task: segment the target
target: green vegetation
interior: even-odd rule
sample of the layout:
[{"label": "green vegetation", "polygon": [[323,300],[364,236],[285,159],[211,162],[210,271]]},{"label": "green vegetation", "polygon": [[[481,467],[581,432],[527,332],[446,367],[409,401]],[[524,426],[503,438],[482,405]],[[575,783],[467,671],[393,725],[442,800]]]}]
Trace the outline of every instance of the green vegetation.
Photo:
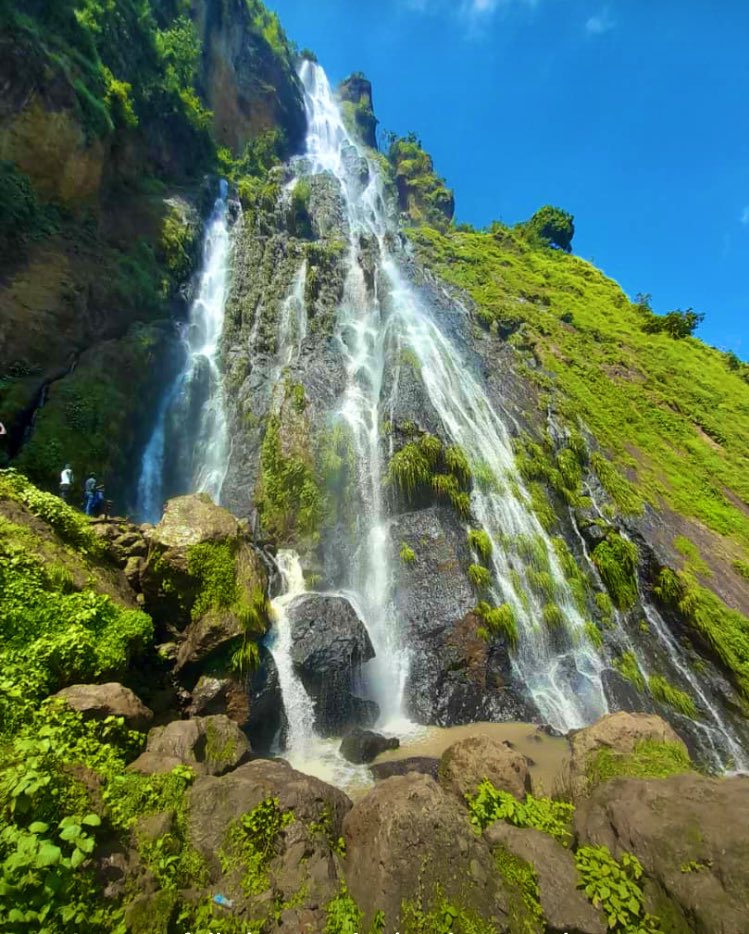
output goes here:
[{"label": "green vegetation", "polygon": [[543,607],[542,614],[542,618],[544,625],[548,630],[552,631],[559,628],[563,628],[565,624],[565,617],[560,607],[554,603],[548,603]]},{"label": "green vegetation", "polygon": [[583,846],[575,854],[576,867],[580,878],[579,885],[594,906],[603,911],[607,918],[609,930],[626,934],[657,934],[661,929],[657,919],[646,913],[644,906],[644,897],[640,883],[643,875],[642,865],[634,855],[624,852],[618,862],[606,846]]},{"label": "green vegetation", "polygon": [[693,767],[686,751],[680,744],[650,740],[642,740],[637,743],[631,753],[620,753],[608,747],[601,747],[591,754],[586,764],[586,774],[589,791],[599,784],[618,777],[649,778],[663,778],[691,771]]},{"label": "green vegetation", "polygon": [[[494,331],[507,334],[507,323],[521,358],[532,355],[536,364],[521,371],[539,387],[539,404],[544,410],[552,392],[555,411],[573,429],[581,421],[592,433],[606,458],[626,481],[626,509],[638,508],[643,499],[656,507],[661,500],[682,515],[694,517],[714,531],[731,539],[742,551],[738,560],[749,560],[749,515],[739,504],[749,502],[749,477],[743,466],[749,456],[749,386],[743,377],[744,368],[732,366],[726,355],[690,337],[675,341],[667,333],[647,334],[641,329],[642,316],[617,285],[588,262],[559,250],[536,249],[520,233],[495,223],[488,232],[452,230],[442,233],[426,226],[409,232],[420,258],[449,282],[465,289],[477,304],[482,321]],[[611,472],[603,482],[610,494],[616,487]],[[597,461],[596,472],[603,477],[602,459]]]},{"label": "green vegetation", "polygon": [[467,538],[469,547],[477,553],[486,565],[491,559],[493,548],[492,542],[488,534],[483,530],[470,529]]},{"label": "green vegetation", "polygon": [[54,209],[41,207],[27,175],[12,162],[0,160],[0,251],[7,254],[17,252],[22,244],[27,240],[33,240],[53,231],[56,226],[56,213]]},{"label": "green vegetation", "polygon": [[281,423],[278,415],[272,415],[268,422],[261,450],[261,479],[257,505],[264,527],[280,541],[287,541],[295,531],[306,537],[313,537],[318,534],[323,515],[323,498],[310,455],[302,452],[285,454],[281,442]]},{"label": "green vegetation", "polygon": [[637,688],[641,692],[645,690],[645,681],[633,652],[627,651],[613,660],[613,666],[623,677]]},{"label": "green vegetation", "polygon": [[567,847],[572,838],[571,825],[574,809],[573,805],[543,797],[537,797],[527,794],[523,802],[519,801],[510,793],[496,789],[488,780],[484,780],[478,787],[476,794],[466,796],[470,814],[470,820],[476,831],[480,832],[497,820],[504,820],[518,827],[530,827],[550,835]]},{"label": "green vegetation", "polygon": [[[416,899],[406,900],[402,903],[400,930],[401,934],[457,934],[496,934],[496,926],[478,917],[475,913],[449,901],[439,886],[428,904],[425,904],[426,898],[422,895]],[[385,930],[383,920],[379,925],[375,924],[371,934],[379,934]]]},{"label": "green vegetation", "polygon": [[709,647],[733,676],[739,689],[745,697],[749,699],[749,618],[735,610],[730,609],[711,591],[701,586],[689,572],[678,572],[665,568],[659,572],[653,592],[664,606],[679,613],[687,622],[696,636]]},{"label": "green vegetation", "polygon": [[635,545],[615,532],[611,532],[593,550],[591,556],[608,590],[614,605],[622,611],[631,608],[637,600],[638,593],[637,580],[637,569],[638,553]]},{"label": "green vegetation", "polygon": [[326,922],[323,934],[359,934],[363,921],[363,914],[354,900],[349,894],[345,885],[343,885],[337,896],[326,905]]},{"label": "green vegetation", "polygon": [[575,232],[573,216],[559,208],[547,205],[537,211],[526,224],[521,225],[521,229],[531,242],[548,247],[555,247],[569,253],[571,249],[572,240]]},{"label": "green vegetation", "polygon": [[395,172],[397,190],[401,209],[416,224],[425,223],[444,230],[452,217],[454,208],[453,192],[446,188],[444,180],[436,175],[431,157],[424,151],[418,138],[413,132],[404,137],[391,136],[388,154],[388,158]]},{"label": "green vegetation", "polygon": [[552,601],[556,595],[557,589],[551,574],[547,571],[538,571],[531,568],[526,573],[526,580],[531,589],[537,597],[545,600]]},{"label": "green vegetation", "polygon": [[497,607],[493,607],[485,601],[480,601],[474,611],[481,620],[488,636],[503,636],[511,650],[517,648],[519,638],[516,618],[513,608],[508,603]]},{"label": "green vegetation", "polygon": [[481,565],[471,564],[467,570],[468,577],[472,585],[479,591],[487,590],[491,585],[492,579],[491,572]]},{"label": "green vegetation", "polygon": [[293,235],[302,239],[312,239],[314,235],[309,207],[311,192],[310,182],[305,179],[299,179],[296,183],[291,195],[289,218],[289,226]]},{"label": "green vegetation", "polygon": [[426,433],[415,441],[408,442],[394,454],[389,463],[385,484],[396,489],[409,502],[436,496],[448,500],[462,518],[467,517],[470,511],[470,497],[468,492],[472,481],[470,466],[464,452],[456,446],[445,447],[439,437]]},{"label": "green vegetation", "polygon": [[544,930],[543,915],[539,899],[540,893],[537,874],[532,865],[509,851],[505,846],[498,846],[494,852],[495,861],[510,896],[510,930],[522,934],[535,934]]},{"label": "green vegetation", "polygon": [[293,812],[280,810],[278,799],[268,797],[243,816],[228,829],[225,842],[219,856],[223,871],[227,872],[240,867],[242,874],[242,888],[247,896],[258,895],[265,891],[269,885],[267,866],[276,853],[278,837],[282,830],[294,820]]},{"label": "green vegetation", "polygon": [[652,697],[656,700],[692,719],[698,719],[698,713],[696,705],[689,695],[670,684],[663,676],[654,675],[648,678],[648,690]]},{"label": "green vegetation", "polygon": [[399,554],[401,561],[407,565],[415,563],[416,555],[414,551],[406,542],[402,542]]},{"label": "green vegetation", "polygon": [[584,627],[585,635],[595,649],[600,649],[603,644],[603,636],[601,631],[597,625],[591,621],[586,621]]},{"label": "green vegetation", "polygon": [[[38,542],[25,528],[4,520],[0,520],[0,705],[0,731],[13,731],[28,721],[42,698],[70,684],[124,677],[133,658],[142,653],[154,636],[151,619],[143,612],[123,608],[107,596],[87,586],[76,588],[65,565],[51,563],[35,552]],[[58,500],[60,516],[67,520],[70,510]],[[46,494],[37,493],[42,502]]]}]

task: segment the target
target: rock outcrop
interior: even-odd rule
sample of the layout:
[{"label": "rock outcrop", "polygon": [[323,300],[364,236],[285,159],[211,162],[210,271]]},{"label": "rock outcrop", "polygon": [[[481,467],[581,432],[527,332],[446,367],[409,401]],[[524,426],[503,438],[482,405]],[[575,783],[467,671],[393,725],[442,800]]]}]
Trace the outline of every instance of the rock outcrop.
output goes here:
[{"label": "rock outcrop", "polygon": [[576,932],[580,934],[605,934],[608,928],[602,913],[595,909],[578,886],[579,876],[576,868],[574,855],[549,835],[530,828],[521,829],[498,820],[485,831],[484,838],[496,853],[497,848],[508,851],[531,866],[538,877],[539,901],[544,917],[545,930],[549,932]]},{"label": "rock outcrop", "polygon": [[630,713],[623,711],[604,716],[590,726],[572,733],[569,738],[570,746],[569,779],[571,793],[576,798],[586,793],[589,788],[589,770],[591,759],[601,749],[611,750],[616,753],[625,755],[633,753],[637,745],[644,741],[674,744],[687,754],[686,746],[668,723],[656,715]]},{"label": "rock outcrop", "polygon": [[361,73],[356,73],[343,80],[338,87],[338,92],[342,105],[344,114],[349,120],[352,127],[365,145],[377,149],[376,132],[378,121],[374,113],[373,107],[371,82]]},{"label": "rock outcrop", "polygon": [[361,700],[355,693],[358,671],[362,664],[374,657],[374,650],[364,625],[350,602],[343,597],[312,594],[300,597],[293,601],[287,611],[292,627],[292,660],[315,707],[317,731],[322,735],[340,735],[348,725],[356,725],[362,709]]},{"label": "rock outcrop", "polygon": [[384,751],[398,748],[400,743],[397,737],[387,737],[372,731],[357,728],[349,732],[344,738],[340,747],[340,751],[344,758],[355,764],[362,764],[370,762]]},{"label": "rock outcrop", "polygon": [[146,750],[142,757],[134,761],[130,767],[135,771],[165,771],[157,760],[177,761],[182,764],[191,766],[198,774],[221,775],[232,770],[249,759],[251,748],[246,737],[233,721],[223,715],[216,715],[172,722],[163,727],[155,727],[148,734]]},{"label": "rock outcrop", "polygon": [[366,928],[371,923],[377,910],[383,910],[388,928],[397,929],[406,902],[416,899],[417,907],[428,911],[435,907],[441,892],[450,903],[502,929],[507,918],[505,897],[488,846],[473,832],[459,803],[426,774],[410,773],[382,781],[348,813],[344,822],[346,845],[345,874],[349,890],[364,912]]},{"label": "rock outcrop", "polygon": [[486,778],[498,789],[509,792],[519,799],[532,790],[528,759],[505,744],[479,734],[459,741],[448,748],[440,759],[439,780],[442,787],[464,801],[467,794],[475,794],[477,786]]},{"label": "rock outcrop", "polygon": [[635,853],[642,864],[649,881],[646,890],[650,897],[650,911],[664,918],[675,918],[672,930],[727,934],[744,934],[747,928],[747,893],[749,889],[749,854],[746,829],[749,818],[749,777],[711,778],[695,774],[684,774],[661,780],[643,781],[623,779],[597,787],[588,800],[578,804],[575,816],[575,830],[580,844],[607,845],[615,856],[627,851]]},{"label": "rock outcrop", "polygon": [[53,697],[64,701],[73,709],[81,713],[84,719],[103,720],[110,716],[122,717],[129,728],[145,732],[153,718],[153,714],[131,690],[116,682],[100,684],[79,684],[70,686],[58,692]]}]

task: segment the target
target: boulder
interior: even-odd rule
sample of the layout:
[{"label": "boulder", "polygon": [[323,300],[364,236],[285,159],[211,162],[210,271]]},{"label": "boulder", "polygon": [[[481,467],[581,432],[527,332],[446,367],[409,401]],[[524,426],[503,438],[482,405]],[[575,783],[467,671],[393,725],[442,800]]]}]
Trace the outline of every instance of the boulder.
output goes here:
[{"label": "boulder", "polygon": [[[267,593],[267,573],[261,557],[253,547],[242,524],[227,510],[215,505],[208,494],[194,494],[169,500],[159,525],[144,529],[149,546],[148,556],[140,574],[146,609],[161,626],[169,630],[186,630],[177,652],[177,670],[197,665],[218,648],[244,633],[247,607],[255,605],[258,592]],[[226,594],[205,593],[203,589],[211,585],[197,574],[191,558],[198,545],[228,546],[233,567],[231,572],[236,582],[236,599],[227,601]],[[214,576],[221,580],[225,577],[220,566]],[[202,598],[198,616],[194,611],[198,598]],[[225,553],[217,552],[217,560],[226,560]]]},{"label": "boulder", "polygon": [[172,755],[164,755],[157,753],[145,751],[127,766],[127,770],[147,775],[168,773],[178,766],[186,764],[182,759]]},{"label": "boulder", "polygon": [[539,889],[539,899],[546,923],[545,930],[551,932],[576,932],[580,934],[605,934],[607,927],[604,917],[595,909],[582,891],[577,886],[579,879],[573,854],[548,834],[529,828],[517,828],[503,821],[497,821],[484,832],[484,838],[496,853],[496,848],[501,847],[530,864],[537,874]]},{"label": "boulder", "polygon": [[[482,623],[473,612],[477,599],[464,570],[472,560],[466,541],[465,526],[451,506],[434,505],[395,516],[391,523],[392,565],[396,574],[395,602],[412,659],[405,691],[408,713],[416,722],[446,726],[484,721],[531,721],[537,714],[514,687],[509,650],[499,639],[489,645],[478,633]],[[416,559],[406,566],[399,557],[400,542],[413,543]]]},{"label": "boulder", "polygon": [[570,788],[573,797],[584,795],[588,789],[588,779],[587,775],[590,757],[603,748],[611,749],[618,753],[628,754],[633,752],[637,744],[644,740],[673,743],[679,745],[686,751],[686,746],[668,723],[659,716],[652,714],[638,714],[621,711],[616,713],[605,715],[590,726],[573,732],[569,735],[570,749],[569,774]]},{"label": "boulder", "polygon": [[404,900],[416,900],[428,913],[441,893],[452,904],[473,914],[502,931],[506,929],[507,913],[506,898],[489,848],[485,841],[474,833],[460,804],[429,776],[412,772],[379,783],[353,807],[344,820],[346,847],[345,872],[348,889],[363,911],[367,930],[378,910],[384,910],[387,930],[398,930]]},{"label": "boulder", "polygon": [[475,794],[477,787],[483,779],[488,779],[496,788],[510,793],[519,799],[523,799],[526,793],[532,790],[528,761],[526,757],[503,743],[484,735],[478,734],[461,740],[450,746],[442,755],[439,770],[439,781],[443,788],[456,796],[462,802],[467,794]]},{"label": "boulder", "polygon": [[686,919],[677,930],[722,934],[745,934],[748,928],[747,897],[749,890],[749,843],[747,837],[749,822],[749,777],[709,778],[692,772],[667,778],[650,780],[620,779],[599,786],[576,807],[574,824],[579,844],[607,845],[615,857],[629,851],[638,857],[651,884],[646,891],[653,899],[648,906],[652,912]]},{"label": "boulder", "polygon": [[437,780],[440,760],[438,758],[418,756],[372,764],[369,769],[376,781],[381,781],[394,776],[402,775],[412,772],[420,773],[428,775]]},{"label": "boulder", "polygon": [[277,666],[271,652],[261,643],[260,648],[260,663],[250,677],[247,687],[247,694],[249,702],[249,714],[243,728],[250,739],[254,750],[267,755],[271,750],[275,741],[282,738],[287,727],[287,723]]},{"label": "boulder", "polygon": [[246,737],[236,724],[224,715],[216,715],[172,722],[163,727],[156,727],[149,732],[146,752],[157,756],[174,758],[191,767],[199,774],[220,775],[233,769],[247,760],[251,752],[251,747]]},{"label": "boulder", "polygon": [[355,698],[354,690],[358,670],[363,663],[374,657],[374,651],[365,626],[349,601],[345,597],[310,594],[301,596],[292,602],[287,610],[292,629],[292,658],[294,666],[315,706],[317,732],[324,736],[340,735],[348,725],[356,725],[355,716],[362,699]]},{"label": "boulder", "polygon": [[[262,917],[264,911],[273,911],[276,904],[284,903],[303,913],[314,911],[315,924],[308,930],[321,931],[325,925],[324,905],[339,891],[337,860],[331,847],[341,835],[343,819],[352,804],[344,793],[320,780],[296,771],[285,760],[255,760],[222,777],[206,776],[197,780],[188,793],[188,840],[207,861],[211,882],[216,889],[235,901],[235,909],[251,908],[252,918]],[[242,884],[243,866],[223,863],[219,855],[226,849],[229,831],[240,818],[268,799],[273,799],[281,811],[293,813],[293,820],[280,830],[275,841],[275,855],[267,865],[268,891],[249,901]],[[289,915],[286,930],[306,930],[293,927]]]},{"label": "boulder", "polygon": [[103,720],[110,716],[122,717],[131,729],[145,731],[153,717],[152,711],[129,689],[116,682],[101,684],[81,684],[69,686],[53,696],[64,701],[73,709],[81,713],[84,719]]},{"label": "boulder", "polygon": [[373,731],[356,728],[348,733],[344,738],[340,747],[340,751],[344,758],[355,764],[361,764],[371,762],[378,755],[386,750],[399,748],[400,743],[399,739],[394,737],[386,737]]}]

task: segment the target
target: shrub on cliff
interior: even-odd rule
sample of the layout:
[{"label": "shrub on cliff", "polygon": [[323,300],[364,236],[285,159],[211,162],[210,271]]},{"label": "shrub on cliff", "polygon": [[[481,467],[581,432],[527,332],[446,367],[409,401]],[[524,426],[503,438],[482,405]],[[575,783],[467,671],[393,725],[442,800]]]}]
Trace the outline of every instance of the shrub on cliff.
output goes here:
[{"label": "shrub on cliff", "polygon": [[524,226],[524,231],[530,240],[536,240],[547,246],[552,246],[567,252],[571,252],[571,245],[575,230],[573,215],[557,207],[546,205],[537,211]]}]

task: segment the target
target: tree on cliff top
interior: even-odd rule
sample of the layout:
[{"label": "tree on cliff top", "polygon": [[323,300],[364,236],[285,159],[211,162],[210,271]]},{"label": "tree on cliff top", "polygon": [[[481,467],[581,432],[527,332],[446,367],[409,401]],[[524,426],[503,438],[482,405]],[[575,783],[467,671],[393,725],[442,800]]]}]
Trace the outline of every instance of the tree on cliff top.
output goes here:
[{"label": "tree on cliff top", "polygon": [[532,239],[536,239],[548,246],[556,247],[566,252],[570,252],[573,237],[575,232],[573,215],[557,207],[546,205],[537,211],[524,226],[525,232]]}]

